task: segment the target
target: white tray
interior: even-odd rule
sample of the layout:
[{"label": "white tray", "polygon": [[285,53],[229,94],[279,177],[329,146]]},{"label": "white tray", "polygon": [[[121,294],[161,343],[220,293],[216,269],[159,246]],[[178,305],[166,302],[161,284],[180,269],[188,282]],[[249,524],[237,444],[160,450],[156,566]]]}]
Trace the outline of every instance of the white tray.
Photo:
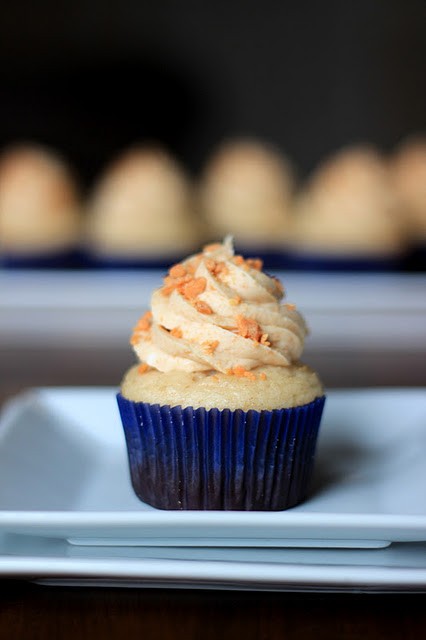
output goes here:
[{"label": "white tray", "polygon": [[73,546],[63,540],[39,537],[9,535],[0,540],[0,576],[31,579],[48,585],[154,587],[252,590],[358,592],[426,592],[426,543],[396,543],[385,549],[366,550],[330,549],[268,549],[126,547],[95,547]]},{"label": "white tray", "polygon": [[314,482],[310,499],[300,506],[284,512],[246,512],[160,511],[140,502],[133,493],[130,483],[124,437],[112,388],[56,388],[30,391],[9,403],[0,422],[0,532],[66,538],[76,544],[109,545],[252,547],[383,547],[392,542],[426,542],[426,466],[423,459],[426,446],[426,391],[419,389],[351,390],[329,391],[321,430]]},{"label": "white tray", "polygon": [[[35,389],[9,403],[0,420],[0,576],[36,579],[44,584],[96,585],[308,591],[352,591],[403,592],[426,591],[426,472],[424,461],[426,434],[426,394],[423,389],[330,391],[322,424],[314,486],[310,500],[295,509],[278,513],[203,512],[160,512],[137,501],[130,488],[124,440],[114,398],[115,389],[68,389]],[[381,546],[396,540],[387,548],[307,548],[311,546]]]}]

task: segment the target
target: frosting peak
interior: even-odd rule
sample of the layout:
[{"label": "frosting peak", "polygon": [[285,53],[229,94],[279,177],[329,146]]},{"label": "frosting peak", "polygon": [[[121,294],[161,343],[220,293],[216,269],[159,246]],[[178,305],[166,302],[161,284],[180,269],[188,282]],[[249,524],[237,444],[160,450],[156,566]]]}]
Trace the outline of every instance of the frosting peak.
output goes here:
[{"label": "frosting peak", "polygon": [[285,293],[280,282],[262,272],[262,262],[258,259],[245,259],[241,256],[235,255],[231,238],[227,237],[222,244],[207,245],[201,252],[170,268],[161,288],[154,291],[151,300],[152,311],[144,315],[134,329],[131,342],[140,360],[150,366],[163,372],[175,370],[190,371],[214,371],[243,375],[262,365],[287,366],[300,358],[307,330],[303,318],[296,310],[294,305],[281,303]]}]

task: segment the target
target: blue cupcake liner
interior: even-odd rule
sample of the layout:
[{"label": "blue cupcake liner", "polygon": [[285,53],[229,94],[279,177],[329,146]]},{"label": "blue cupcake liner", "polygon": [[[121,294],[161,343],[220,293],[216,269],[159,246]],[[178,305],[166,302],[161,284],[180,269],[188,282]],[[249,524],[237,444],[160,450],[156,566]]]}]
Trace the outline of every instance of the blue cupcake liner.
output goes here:
[{"label": "blue cupcake liner", "polygon": [[22,255],[10,253],[5,253],[0,256],[0,265],[5,268],[12,269],[76,269],[82,267],[82,254],[77,250],[64,251],[50,252],[35,254]]},{"label": "blue cupcake liner", "polygon": [[420,245],[412,248],[412,251],[408,255],[404,265],[407,271],[414,272],[422,272],[426,271],[426,245],[424,246]]},{"label": "blue cupcake liner", "polygon": [[172,265],[181,261],[185,256],[182,254],[178,254],[166,256],[160,256],[144,257],[142,256],[133,258],[125,257],[106,257],[88,253],[86,257],[87,266],[94,269],[111,270],[167,269]]},{"label": "blue cupcake liner", "polygon": [[403,266],[404,260],[403,256],[393,257],[380,257],[375,258],[352,255],[342,256],[333,256],[309,254],[303,254],[289,253],[287,256],[287,268],[291,270],[312,271],[343,272],[384,272],[401,270]]},{"label": "blue cupcake liner", "polygon": [[207,510],[247,510],[271,511],[287,509],[301,502],[306,496],[312,472],[318,431],[325,400],[324,396],[300,407],[268,411],[215,409],[173,407],[131,401],[118,394],[117,400],[126,439],[132,485],[136,494],[142,501],[160,509]]},{"label": "blue cupcake liner", "polygon": [[263,262],[264,269],[286,269],[288,265],[287,253],[284,248],[281,250],[277,248],[270,248],[262,246],[245,246],[241,244],[235,244],[235,250],[236,254],[241,254],[247,258],[260,258]]}]

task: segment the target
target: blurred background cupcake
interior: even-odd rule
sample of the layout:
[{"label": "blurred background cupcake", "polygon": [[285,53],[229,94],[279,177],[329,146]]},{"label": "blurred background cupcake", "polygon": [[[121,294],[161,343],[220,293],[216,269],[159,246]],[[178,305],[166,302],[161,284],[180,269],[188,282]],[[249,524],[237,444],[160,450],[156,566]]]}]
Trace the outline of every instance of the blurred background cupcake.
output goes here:
[{"label": "blurred background cupcake", "polygon": [[212,239],[216,239],[228,234],[233,235],[237,251],[262,257],[266,267],[279,267],[284,265],[285,257],[285,246],[287,241],[292,199],[294,188],[294,178],[289,162],[277,149],[252,139],[234,139],[226,142],[220,146],[207,162],[200,186],[200,196],[201,208]]},{"label": "blurred background cupcake", "polygon": [[298,198],[295,206],[293,219],[291,260],[293,265],[299,268],[354,269],[379,269],[397,267],[401,264],[407,242],[400,221],[398,200],[392,188],[387,166],[381,156],[372,146],[352,146],[339,151],[324,161],[313,174]]},{"label": "blurred background cupcake", "polygon": [[392,183],[400,200],[402,221],[406,225],[410,240],[410,244],[413,248],[413,253],[410,260],[411,267],[418,269],[426,269],[426,137],[417,136],[406,140],[399,146],[390,160],[390,170]]},{"label": "blurred background cupcake", "polygon": [[34,145],[23,144],[10,147],[3,151],[0,158],[0,259],[3,265],[18,267],[62,267],[75,266],[80,228],[80,203],[76,182],[65,162],[51,150]]},{"label": "blurred background cupcake", "polygon": [[93,263],[100,266],[123,267],[153,266],[160,267],[168,265],[197,248],[200,242],[200,225],[194,211],[193,192],[191,182],[174,159],[160,148],[136,147],[123,152],[105,172],[96,184],[88,207],[85,243]]}]

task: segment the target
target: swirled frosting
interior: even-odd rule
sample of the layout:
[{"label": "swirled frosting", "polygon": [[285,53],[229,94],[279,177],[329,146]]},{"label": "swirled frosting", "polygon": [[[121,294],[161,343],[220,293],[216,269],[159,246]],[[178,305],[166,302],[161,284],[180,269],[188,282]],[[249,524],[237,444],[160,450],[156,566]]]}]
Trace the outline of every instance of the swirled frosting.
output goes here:
[{"label": "swirled frosting", "polygon": [[179,370],[190,372],[206,371],[252,375],[251,370],[264,365],[287,366],[299,359],[302,352],[307,329],[303,318],[293,305],[283,303],[284,292],[280,281],[263,273],[261,260],[247,259],[234,254],[231,238],[226,238],[223,244],[207,245],[202,253],[192,256],[171,268],[161,288],[153,292],[151,300],[151,310],[140,319],[133,332],[131,343],[143,365],[164,372]]}]

